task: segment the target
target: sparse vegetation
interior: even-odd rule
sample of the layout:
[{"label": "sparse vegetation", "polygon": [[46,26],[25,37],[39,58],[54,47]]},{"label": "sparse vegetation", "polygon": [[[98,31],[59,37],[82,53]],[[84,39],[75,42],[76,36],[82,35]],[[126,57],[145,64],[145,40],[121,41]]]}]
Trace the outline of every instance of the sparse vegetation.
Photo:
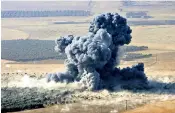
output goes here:
[{"label": "sparse vegetation", "polygon": [[[132,109],[144,104],[157,101],[171,99],[175,99],[174,96],[174,91],[175,83],[174,85],[175,80],[174,76],[168,76],[164,77],[156,76],[151,76],[153,77],[149,77],[149,84],[151,87],[150,89],[144,90],[130,89],[132,90],[124,90],[121,88],[115,89],[117,90],[112,92],[105,90],[104,90],[97,92],[84,91],[82,90],[72,88],[73,84],[69,85],[65,85],[65,83],[53,83],[51,86],[54,88],[47,87],[45,87],[50,85],[48,84],[43,84],[42,79],[36,79],[36,77],[29,78],[29,82],[34,85],[31,87],[25,87],[24,85],[18,84],[13,85],[11,84],[15,81],[8,81],[10,86],[1,88],[2,94],[1,98],[2,100],[2,111],[18,111],[26,109],[41,108],[52,105],[58,105],[57,112],[61,110],[61,108],[67,106],[64,104],[71,104],[71,106],[68,105],[70,110],[74,110],[72,111],[68,111],[68,113],[77,113],[76,109],[77,110],[81,112],[85,110],[83,106],[81,105],[87,105],[87,108],[90,108],[85,112],[89,111],[89,113],[91,108],[95,106],[97,106],[98,107],[92,109],[98,111],[97,113],[104,113],[109,112],[114,109],[115,109],[121,112],[126,110],[126,105],[127,105],[127,109]],[[39,84],[37,88],[35,83],[37,80]],[[25,81],[18,80],[17,81],[21,83]],[[100,112],[100,110],[104,111],[106,112]],[[16,75],[14,76],[18,76],[20,75]],[[127,99],[127,103],[126,102]]]},{"label": "sparse vegetation", "polygon": [[89,16],[90,14],[90,12],[89,11],[79,10],[64,10],[48,11],[17,11],[13,10],[11,11],[1,11],[2,14],[1,15],[2,18],[15,18],[30,17],[50,17],[65,16]]},{"label": "sparse vegetation", "polygon": [[138,51],[147,50],[149,48],[146,46],[135,46],[129,45],[131,46],[124,46],[120,47],[121,51],[126,52],[131,52]]},{"label": "sparse vegetation", "polygon": [[125,61],[132,61],[132,60],[144,58],[148,58],[152,56],[152,54],[148,54],[136,53],[126,53],[126,54],[122,59]]},{"label": "sparse vegetation", "polygon": [[[33,40],[27,39],[25,40],[22,39],[18,40],[2,40],[1,43],[2,44],[1,49],[2,55],[2,59],[18,61],[34,61],[38,60],[55,59],[61,59],[63,60],[67,57],[63,54],[57,54],[54,49],[55,42],[52,40]],[[145,46],[124,46],[120,48],[122,49],[121,50],[125,52],[130,52],[143,50],[147,50],[149,48]],[[125,55],[128,57],[122,59],[125,60],[131,60],[139,58],[148,57],[152,55],[145,55],[139,54],[129,53]]]},{"label": "sparse vegetation", "polygon": [[50,41],[36,40],[12,40],[6,41],[8,40],[3,40],[2,43],[2,59],[12,60],[17,61],[33,61],[37,60],[52,59],[63,59],[65,58],[64,55],[60,55],[55,52],[54,49],[54,41]]}]

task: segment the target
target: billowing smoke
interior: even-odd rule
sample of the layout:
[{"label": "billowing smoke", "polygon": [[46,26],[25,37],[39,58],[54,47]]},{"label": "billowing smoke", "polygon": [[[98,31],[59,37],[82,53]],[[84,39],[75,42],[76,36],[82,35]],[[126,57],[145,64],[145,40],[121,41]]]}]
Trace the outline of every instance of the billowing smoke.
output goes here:
[{"label": "billowing smoke", "polygon": [[123,69],[120,69],[116,67],[119,63],[119,47],[125,44],[129,44],[131,40],[131,33],[132,31],[128,25],[126,19],[116,13],[114,14],[109,13],[96,16],[89,27],[89,33],[84,36],[79,36],[75,37],[71,35],[57,39],[56,42],[55,50],[61,53],[65,53],[67,57],[66,62],[67,72],[63,73],[48,74],[48,81],[52,81],[59,82],[67,81],[68,82],[77,81],[85,88],[92,90],[97,90],[103,88],[107,88],[111,89],[118,85],[121,85],[121,87],[135,86],[139,85],[139,87],[145,86],[147,83],[147,78],[144,73],[144,66],[142,62],[137,65],[132,67],[128,67]]}]

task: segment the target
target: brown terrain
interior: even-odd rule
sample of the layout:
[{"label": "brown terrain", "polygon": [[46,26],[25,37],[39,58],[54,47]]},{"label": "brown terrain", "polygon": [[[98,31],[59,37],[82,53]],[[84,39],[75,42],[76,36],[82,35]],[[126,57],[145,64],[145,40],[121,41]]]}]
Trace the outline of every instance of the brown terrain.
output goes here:
[{"label": "brown terrain", "polygon": [[[167,101],[163,101],[149,104],[139,107],[133,110],[129,110],[125,112],[121,112],[124,113],[174,113],[175,109],[175,100],[171,100]],[[59,113],[57,112],[62,110],[60,110],[61,107],[56,105],[51,107],[38,109],[32,110],[28,110],[20,112],[21,113],[34,113],[32,112],[39,113],[46,113],[52,111],[52,113]],[[88,112],[87,111],[83,111],[83,113],[101,113],[105,113],[104,111],[100,111],[100,110],[97,112],[94,108],[90,108],[88,109],[93,109],[94,111],[89,110]],[[66,111],[62,111],[65,112],[65,113],[69,111],[64,110]],[[118,113],[114,111],[112,111],[115,113]],[[75,106],[74,106],[75,108],[77,107]],[[75,111],[76,112],[79,110]]]},{"label": "brown terrain", "polygon": [[133,110],[130,110],[122,113],[174,113],[175,111],[175,106],[174,108],[175,104],[175,100],[170,100],[172,101],[165,101],[161,102],[153,103],[146,105],[145,105],[141,107],[139,107]]}]

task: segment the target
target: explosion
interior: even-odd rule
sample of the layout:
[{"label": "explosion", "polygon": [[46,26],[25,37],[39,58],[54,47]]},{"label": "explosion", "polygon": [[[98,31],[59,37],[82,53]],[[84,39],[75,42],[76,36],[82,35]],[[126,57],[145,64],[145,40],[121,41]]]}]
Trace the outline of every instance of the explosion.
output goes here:
[{"label": "explosion", "polygon": [[63,82],[64,81],[68,82],[72,82],[76,81],[80,83],[82,87],[91,90],[97,90],[105,88],[109,89],[113,89],[118,85],[123,88],[144,88],[147,84],[147,78],[144,72],[144,63],[139,63],[138,65],[121,69],[116,67],[119,63],[119,47],[125,44],[129,44],[131,41],[131,33],[132,31],[128,25],[126,19],[116,13],[114,14],[109,13],[103,14],[98,16],[94,18],[90,25],[88,34],[84,36],[75,36],[69,35],[65,37],[61,37],[56,40],[55,50],[60,53],[65,53],[67,57],[65,64],[66,64],[67,70],[65,73],[56,73],[47,75],[47,81]]}]

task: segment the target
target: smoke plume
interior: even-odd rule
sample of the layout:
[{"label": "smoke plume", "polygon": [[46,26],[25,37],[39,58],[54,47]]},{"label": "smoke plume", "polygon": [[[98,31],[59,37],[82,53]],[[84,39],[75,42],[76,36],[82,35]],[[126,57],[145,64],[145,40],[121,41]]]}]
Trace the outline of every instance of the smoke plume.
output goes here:
[{"label": "smoke plume", "polygon": [[48,74],[48,81],[62,82],[65,80],[68,82],[78,81],[81,85],[81,86],[90,90],[96,90],[104,88],[113,89],[115,86],[120,85],[125,88],[134,86],[134,87],[139,85],[139,87],[145,86],[147,83],[147,78],[144,73],[144,64],[140,63],[136,66],[120,69],[116,67],[119,63],[119,47],[125,44],[129,44],[131,40],[131,33],[132,31],[128,25],[126,19],[116,13],[114,14],[109,13],[103,14],[98,16],[94,18],[90,25],[88,34],[84,36],[75,36],[71,35],[57,39],[56,42],[55,50],[60,53],[65,53],[67,57],[66,62],[67,72],[63,73]]}]

